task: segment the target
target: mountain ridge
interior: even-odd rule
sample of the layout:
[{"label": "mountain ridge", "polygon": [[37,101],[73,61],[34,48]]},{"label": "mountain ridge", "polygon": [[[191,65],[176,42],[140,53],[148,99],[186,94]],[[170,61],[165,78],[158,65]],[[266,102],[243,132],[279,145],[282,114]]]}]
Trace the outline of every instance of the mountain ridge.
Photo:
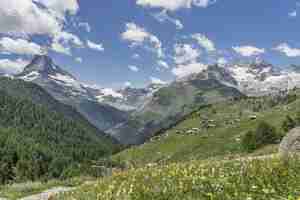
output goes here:
[{"label": "mountain ridge", "polygon": [[291,89],[300,86],[300,74],[295,67],[289,70],[279,70],[272,65],[264,61],[258,61],[250,63],[241,63],[222,65],[209,65],[206,69],[199,73],[189,75],[185,77],[177,79],[171,83],[160,85],[150,85],[145,88],[127,88],[116,90],[91,86],[82,83],[73,76],[56,65],[49,56],[36,56],[31,63],[23,70],[25,71],[15,77],[28,81],[36,83],[42,87],[58,100],[75,108],[94,125],[99,129],[106,132],[117,139],[124,144],[137,144],[142,143],[151,138],[157,132],[171,125],[172,121],[177,121],[200,106],[241,97],[244,95],[249,96],[261,96]]}]

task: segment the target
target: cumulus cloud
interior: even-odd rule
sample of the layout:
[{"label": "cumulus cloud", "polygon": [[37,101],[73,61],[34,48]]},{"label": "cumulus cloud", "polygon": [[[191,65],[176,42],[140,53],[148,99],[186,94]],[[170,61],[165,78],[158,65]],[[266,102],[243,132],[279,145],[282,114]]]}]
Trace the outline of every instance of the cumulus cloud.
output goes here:
[{"label": "cumulus cloud", "polygon": [[184,28],[184,26],[180,20],[176,19],[173,18],[168,15],[167,10],[164,10],[158,13],[154,14],[153,13],[153,17],[157,20],[162,23],[167,21],[175,25],[178,30],[179,28],[179,30]]},{"label": "cumulus cloud", "polygon": [[54,42],[57,42],[65,45],[69,45],[82,48],[84,46],[83,42],[79,39],[79,37],[71,33],[64,31],[57,33],[54,38]]},{"label": "cumulus cloud", "polygon": [[234,51],[242,56],[247,57],[258,56],[265,53],[265,49],[261,49],[253,46],[235,46],[237,47],[232,47]]},{"label": "cumulus cloud", "polygon": [[41,53],[41,46],[35,43],[22,39],[13,39],[8,37],[4,37],[0,39],[0,52],[8,54],[14,53],[12,54],[27,55],[36,55]]},{"label": "cumulus cloud", "polygon": [[45,8],[41,8],[35,3],[31,0],[0,0],[0,33],[11,34],[42,34],[53,35],[58,32],[60,32],[63,26],[63,21],[59,20],[56,16],[52,14]]},{"label": "cumulus cloud", "polygon": [[14,60],[4,59],[0,59],[0,71],[1,73],[10,74],[16,74],[22,72],[25,66],[29,64],[29,61],[28,61],[21,59]]},{"label": "cumulus cloud", "polygon": [[155,77],[150,77],[151,83],[153,84],[157,84],[162,85],[167,84],[167,82]]},{"label": "cumulus cloud", "polygon": [[127,23],[126,26],[126,31],[121,34],[121,38],[126,41],[130,42],[130,47],[134,47],[138,46],[147,47],[147,44],[150,45],[151,50],[155,51],[157,53],[158,57],[163,57],[162,43],[161,42],[156,36],[150,33],[143,28],[133,23]]},{"label": "cumulus cloud", "polygon": [[83,48],[84,46],[83,42],[79,39],[79,37],[71,33],[64,31],[60,31],[62,32],[55,33],[53,40],[52,39],[51,49],[56,52],[68,55],[72,55],[71,51],[71,47]]},{"label": "cumulus cloud", "polygon": [[129,65],[128,67],[131,71],[136,72],[140,71],[139,70],[139,68],[138,67],[133,65]]},{"label": "cumulus cloud", "polygon": [[70,47],[67,47],[63,45],[57,41],[53,41],[51,45],[51,50],[55,51],[55,52],[71,56],[71,51]]},{"label": "cumulus cloud", "polygon": [[179,9],[190,8],[193,6],[206,8],[207,7],[211,4],[215,3],[217,1],[215,0],[167,0],[137,0],[136,3],[137,5],[145,7],[160,8],[172,11],[175,11]]},{"label": "cumulus cloud", "polygon": [[46,7],[56,15],[57,17],[64,18],[65,14],[68,13],[72,15],[74,15],[78,12],[79,8],[79,6],[77,0],[33,0],[45,6]]},{"label": "cumulus cloud", "polygon": [[87,40],[87,46],[91,49],[93,49],[97,51],[104,51],[104,48],[102,44],[98,44],[89,40]]},{"label": "cumulus cloud", "polygon": [[282,53],[289,57],[299,57],[300,55],[300,49],[290,47],[289,44],[285,43],[281,43],[283,44],[279,44],[276,48],[275,46],[274,50]]},{"label": "cumulus cloud", "polygon": [[178,65],[174,68],[172,69],[172,73],[179,78],[182,78],[192,74],[199,73],[207,69],[207,65],[204,64],[199,62],[195,62],[191,63],[182,65]]},{"label": "cumulus cloud", "polygon": [[201,51],[198,49],[193,47],[189,44],[176,44],[174,48],[175,53],[174,60],[176,67],[172,69],[172,72],[176,77],[181,78],[195,73],[199,73],[206,69],[208,65],[202,64],[204,63],[199,62],[200,54],[201,56]]},{"label": "cumulus cloud", "polygon": [[[84,46],[79,37],[65,30],[70,24],[69,18],[66,18],[67,15],[72,16],[77,14],[79,10],[79,5],[77,0],[21,0],[0,0],[0,33],[14,36],[14,38],[20,37],[25,38],[29,38],[34,35],[40,35],[48,37],[52,40],[52,44],[50,44],[50,48],[56,52],[71,55],[71,47],[81,48]],[[27,47],[34,48],[32,43],[27,45]],[[21,42],[20,38],[17,42]],[[25,45],[24,41],[22,44]]]},{"label": "cumulus cloud", "polygon": [[204,35],[199,33],[195,33],[197,34],[193,34],[191,37],[196,40],[201,47],[202,47],[208,52],[216,51],[216,49],[214,43],[210,40]]},{"label": "cumulus cloud", "polygon": [[174,49],[175,53],[174,60],[176,64],[182,64],[191,63],[195,63],[196,61],[199,57],[201,55],[201,51],[198,49],[194,48],[189,44],[175,44]]}]

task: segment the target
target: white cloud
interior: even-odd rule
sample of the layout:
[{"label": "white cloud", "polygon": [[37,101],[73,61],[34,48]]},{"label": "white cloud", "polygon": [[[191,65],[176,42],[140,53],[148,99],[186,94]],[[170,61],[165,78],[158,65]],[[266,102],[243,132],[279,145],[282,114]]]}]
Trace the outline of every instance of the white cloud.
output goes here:
[{"label": "white cloud", "polygon": [[174,69],[173,67],[172,73],[179,78],[182,78],[192,74],[198,73],[202,72],[202,71],[207,69],[207,65],[197,62],[193,62],[195,63],[191,63],[182,65],[177,65]]},{"label": "white cloud", "polygon": [[296,10],[288,13],[289,17],[297,17],[297,11]]},{"label": "white cloud", "polygon": [[164,69],[169,69],[169,67],[168,63],[167,63],[164,61],[163,60],[159,60],[158,62],[157,60],[157,64],[161,67],[166,68]]},{"label": "white cloud", "polygon": [[63,45],[57,41],[53,41],[51,45],[51,49],[56,52],[58,53],[65,54],[71,56],[72,54],[71,55],[71,50],[70,48]]},{"label": "white cloud", "polygon": [[4,37],[0,39],[0,52],[7,53],[11,54],[10,53],[22,55],[36,55],[41,53],[41,46],[35,43],[22,39],[14,39],[6,37]]},{"label": "white cloud", "polygon": [[99,51],[104,51],[104,48],[102,44],[98,44],[93,42],[89,40],[87,40],[87,46],[92,49]]},{"label": "white cloud", "polygon": [[133,47],[139,46],[146,47],[147,43],[151,44],[150,45],[151,50],[155,51],[157,53],[158,57],[162,57],[164,56],[163,54],[162,45],[159,39],[154,35],[146,31],[144,28],[140,27],[133,23],[127,23],[126,26],[126,31],[121,34],[121,38],[126,41],[128,41],[131,43],[130,46]]},{"label": "white cloud", "polygon": [[300,55],[300,49],[290,47],[287,43],[283,43],[274,48],[274,50],[278,51],[284,54],[289,57],[299,57]]},{"label": "white cloud", "polygon": [[216,51],[216,49],[214,43],[210,40],[204,35],[199,33],[195,33],[197,34],[193,34],[191,37],[197,41],[199,45],[205,49],[205,50],[209,52]]},{"label": "white cloud", "polygon": [[83,47],[83,42],[75,35],[66,31],[65,28],[69,26],[69,21],[67,21],[66,15],[73,15],[77,14],[79,7],[77,0],[24,0],[0,0],[0,33],[16,36],[22,36],[25,38],[35,35],[39,35],[46,36],[52,39],[51,49],[56,52],[71,55],[71,47]]},{"label": "white cloud", "polygon": [[25,38],[35,35],[39,35],[46,36],[52,39],[51,49],[56,52],[71,55],[71,47],[83,47],[83,42],[75,35],[66,31],[65,28],[69,26],[69,21],[67,21],[66,15],[73,15],[77,14],[79,7],[77,0],[20,0],[0,0],[0,33],[16,36],[22,36]]},{"label": "white cloud", "polygon": [[182,64],[191,63],[195,63],[196,61],[199,57],[201,55],[201,51],[198,49],[193,48],[191,45],[187,44],[176,44],[174,48],[175,53],[174,60],[176,64]]},{"label": "white cloud", "polygon": [[85,22],[81,22],[77,25],[80,27],[84,28],[87,32],[91,32],[91,25],[90,27],[89,23]]},{"label": "white cloud", "polygon": [[47,9],[41,8],[35,3],[31,0],[0,0],[0,33],[11,34],[42,34],[53,35],[57,32],[60,32],[63,26],[63,21],[58,19],[55,15],[51,14]]},{"label": "white cloud", "polygon": [[175,19],[169,16],[167,12],[167,10],[164,10],[158,13],[154,14],[153,13],[153,17],[157,20],[162,23],[163,22],[164,22],[168,21],[172,23],[176,26],[177,30],[178,28],[179,30],[184,28],[184,27],[181,21],[177,19]]},{"label": "white cloud", "polygon": [[75,60],[76,62],[81,63],[83,62],[83,59],[80,57],[76,57]]},{"label": "white cloud", "polygon": [[140,71],[139,70],[139,68],[138,67],[133,65],[129,65],[128,67],[131,71],[136,72]]},{"label": "white cloud", "polygon": [[152,84],[156,84],[163,85],[168,83],[158,78],[154,77],[150,77],[151,82]]},{"label": "white cloud", "polygon": [[211,4],[215,3],[217,1],[215,0],[137,0],[136,3],[137,5],[145,7],[160,8],[168,10],[173,11],[180,9],[187,8],[191,8],[192,6],[203,7],[203,8],[207,7]]},{"label": "white cloud", "polygon": [[5,59],[0,59],[0,71],[1,73],[10,74],[16,74],[22,72],[25,66],[29,64],[29,61],[26,61],[22,59],[13,60]]},{"label": "white cloud", "polygon": [[76,47],[80,47],[80,48],[84,46],[83,42],[79,39],[79,37],[71,33],[64,31],[57,33],[54,38],[54,41],[57,42],[58,42],[65,45],[72,45]]},{"label": "white cloud", "polygon": [[55,13],[57,17],[64,18],[64,15],[67,13],[74,15],[78,12],[79,8],[79,6],[77,0],[32,0],[39,3],[40,3],[45,6],[50,10]]},{"label": "white cloud", "polygon": [[54,51],[58,53],[60,53],[68,55],[72,55],[71,51],[71,47],[82,48],[84,47],[84,45],[82,41],[81,41],[79,37],[71,33],[65,31],[61,31],[56,33],[55,34],[52,41],[51,48]]},{"label": "white cloud", "polygon": [[261,49],[253,46],[235,46],[237,47],[232,47],[235,52],[245,57],[258,56],[265,53],[265,49]]}]

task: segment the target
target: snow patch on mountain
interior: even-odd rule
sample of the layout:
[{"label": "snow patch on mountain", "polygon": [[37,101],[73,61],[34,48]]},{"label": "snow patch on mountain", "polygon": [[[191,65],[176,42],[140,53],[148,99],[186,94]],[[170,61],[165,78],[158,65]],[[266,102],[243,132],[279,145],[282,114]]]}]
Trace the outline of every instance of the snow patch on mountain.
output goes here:
[{"label": "snow patch on mountain", "polygon": [[63,84],[65,86],[70,87],[78,91],[85,92],[87,91],[83,88],[83,87],[80,82],[73,78],[73,77],[65,75],[58,73],[54,74],[56,75],[50,75],[50,74],[48,75],[50,79],[54,80],[55,82],[59,84]]},{"label": "snow patch on mountain", "polygon": [[101,94],[95,97],[100,101],[100,102],[104,100],[104,97],[109,97],[122,99],[125,97],[120,93],[119,93],[114,90],[110,88],[102,88],[100,91]]},{"label": "snow patch on mountain", "polygon": [[288,90],[292,89],[296,87],[300,87],[300,73],[293,71],[286,71],[277,69],[273,66],[269,64],[261,63],[257,63],[253,64],[248,64],[240,65],[242,64],[237,65],[227,66],[227,69],[231,75],[237,82],[236,88],[242,92],[250,96],[259,96],[268,94],[284,90]]},{"label": "snow patch on mountain", "polygon": [[20,77],[22,79],[25,81],[26,81],[30,82],[35,80],[36,79],[40,76],[40,73],[36,71],[33,71],[29,73],[24,76]]}]

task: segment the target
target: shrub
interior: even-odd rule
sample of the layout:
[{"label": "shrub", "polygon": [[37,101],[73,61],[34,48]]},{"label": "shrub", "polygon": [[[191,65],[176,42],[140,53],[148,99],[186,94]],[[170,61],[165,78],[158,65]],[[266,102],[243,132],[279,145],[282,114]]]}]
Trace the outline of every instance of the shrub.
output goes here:
[{"label": "shrub", "polygon": [[254,151],[256,149],[257,143],[255,135],[253,131],[248,131],[244,136],[242,139],[242,145],[243,149],[247,150],[248,151]]},{"label": "shrub", "polygon": [[269,124],[265,122],[260,122],[257,127],[255,131],[250,131],[246,133],[242,139],[242,146],[245,150],[250,152],[264,145],[277,143],[276,142],[279,137],[275,128]]},{"label": "shrub", "polygon": [[282,125],[282,129],[286,132],[287,132],[296,127],[296,122],[295,122],[289,115],[285,117],[287,118],[283,121]]}]

